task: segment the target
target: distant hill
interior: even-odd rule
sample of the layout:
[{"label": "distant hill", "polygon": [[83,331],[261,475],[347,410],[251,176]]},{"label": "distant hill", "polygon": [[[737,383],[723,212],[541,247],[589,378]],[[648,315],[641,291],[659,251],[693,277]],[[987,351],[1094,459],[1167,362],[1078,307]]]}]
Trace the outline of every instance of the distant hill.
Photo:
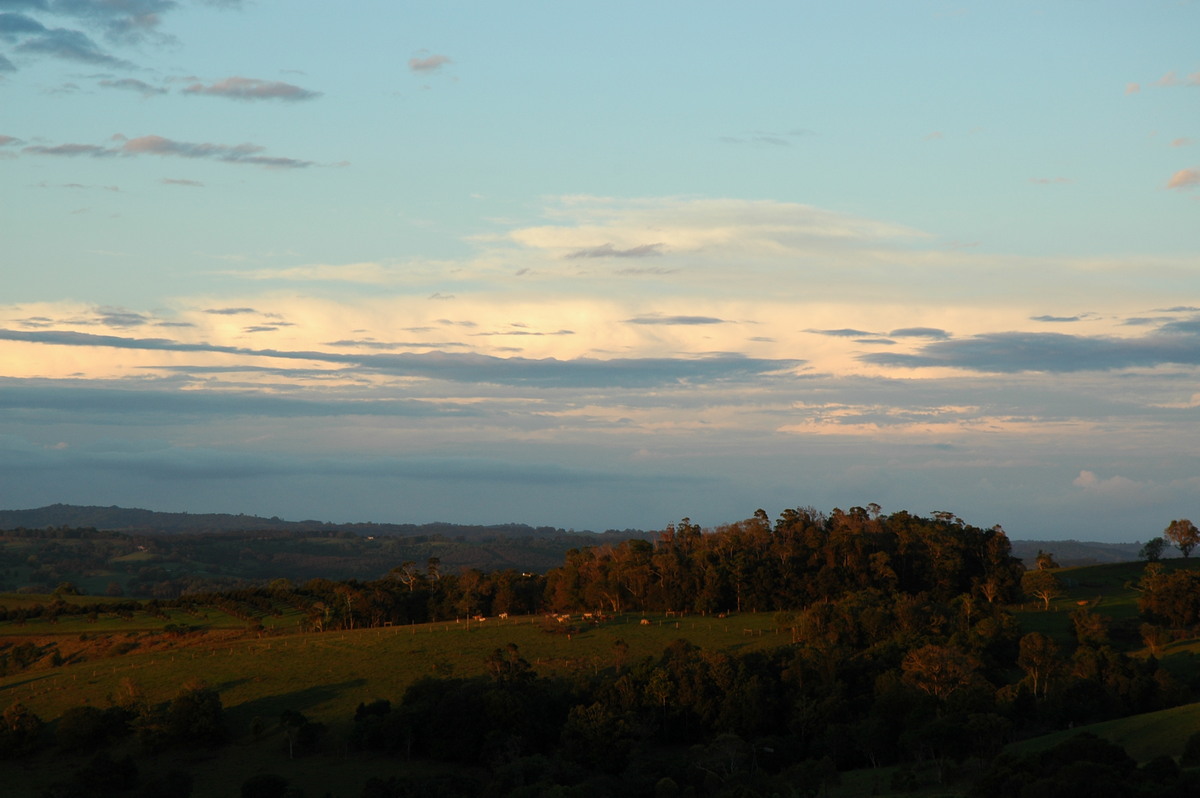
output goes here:
[{"label": "distant hill", "polygon": [[557,538],[566,535],[595,535],[602,539],[650,538],[656,534],[638,530],[609,530],[598,535],[588,530],[569,530],[547,526],[535,527],[523,524],[462,525],[440,522],[421,524],[359,523],[334,523],[311,520],[295,521],[241,514],[202,514],[161,512],[131,508],[55,504],[41,508],[21,510],[0,510],[0,529],[89,528],[133,534],[192,534],[222,532],[286,531],[291,532],[349,532],[364,536],[433,536],[474,541],[503,537],[522,538]]},{"label": "distant hill", "polygon": [[[1085,542],[1073,540],[1012,540],[1013,555],[1021,559],[1027,567],[1032,567],[1039,550],[1052,554],[1057,563],[1063,567],[1068,567],[1136,561],[1143,544],[1141,542],[1123,543]],[[1169,549],[1163,552],[1164,557],[1177,556],[1175,550]]]}]

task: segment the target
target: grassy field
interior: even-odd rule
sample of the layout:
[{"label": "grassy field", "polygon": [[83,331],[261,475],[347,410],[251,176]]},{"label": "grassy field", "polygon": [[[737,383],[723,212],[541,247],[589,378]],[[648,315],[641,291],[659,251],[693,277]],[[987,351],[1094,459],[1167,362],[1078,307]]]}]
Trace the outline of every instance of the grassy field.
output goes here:
[{"label": "grassy field", "polygon": [[[56,720],[65,709],[87,703],[104,706],[133,686],[152,703],[169,700],[187,680],[199,677],[220,692],[234,740],[218,752],[173,753],[154,760],[160,772],[178,767],[197,774],[195,798],[237,795],[238,786],[252,774],[268,772],[286,773],[310,795],[355,796],[370,776],[387,777],[412,768],[392,758],[336,751],[310,759],[289,761],[276,720],[284,710],[296,710],[328,726],[330,740],[345,740],[357,704],[381,698],[397,701],[411,682],[428,675],[474,676],[483,672],[488,654],[513,642],[541,674],[599,670],[614,665],[614,644],[621,639],[628,645],[628,661],[659,655],[674,640],[683,638],[705,648],[748,650],[778,647],[791,640],[788,630],[775,630],[772,614],[745,615],[732,618],[647,616],[651,623],[644,626],[641,615],[624,615],[568,635],[540,616],[319,633],[277,633],[247,638],[244,621],[210,611],[205,629],[176,639],[162,633],[166,624],[198,620],[173,611],[166,620],[139,613],[130,621],[115,621],[118,640],[147,643],[147,649],[56,668],[35,669],[0,679],[0,707],[20,701],[46,721]],[[52,764],[52,754],[42,754],[19,772],[9,763],[0,763],[0,773],[25,790],[13,794],[35,794],[48,776],[80,765],[69,760]],[[7,639],[46,640],[44,624],[27,623],[24,627],[0,624],[0,635]],[[77,636],[84,623],[73,620],[58,631],[64,637]],[[206,767],[207,757],[218,757],[220,767]],[[257,724],[267,729],[258,739],[252,731]],[[90,633],[100,635],[102,626],[95,625]]]},{"label": "grassy field", "polygon": [[[65,708],[119,693],[123,680],[134,679],[151,701],[166,701],[190,678],[200,677],[219,690],[237,736],[247,734],[253,717],[275,718],[285,709],[295,709],[332,726],[348,723],[358,703],[379,698],[398,699],[408,685],[420,677],[436,674],[466,676],[482,673],[490,652],[514,642],[539,672],[546,674],[612,667],[614,642],[625,640],[630,661],[659,654],[673,640],[683,638],[705,648],[740,650],[777,647],[790,641],[790,632],[775,630],[773,616],[765,614],[725,618],[693,616],[680,619],[649,615],[651,625],[641,625],[641,615],[627,615],[566,635],[539,616],[479,622],[444,623],[307,634],[282,632],[249,638],[239,636],[246,623],[211,611],[207,620],[172,611],[167,620],[137,616],[131,621],[105,619],[83,634],[112,634],[142,645],[122,655],[49,669],[32,670],[0,679],[0,704],[22,701],[46,721],[56,719]],[[175,638],[161,630],[169,623],[205,624],[204,630]],[[46,628],[28,622],[18,633],[27,639],[50,640]],[[79,634],[77,622],[63,625],[57,634],[68,639]],[[0,637],[14,632],[2,624]]]}]

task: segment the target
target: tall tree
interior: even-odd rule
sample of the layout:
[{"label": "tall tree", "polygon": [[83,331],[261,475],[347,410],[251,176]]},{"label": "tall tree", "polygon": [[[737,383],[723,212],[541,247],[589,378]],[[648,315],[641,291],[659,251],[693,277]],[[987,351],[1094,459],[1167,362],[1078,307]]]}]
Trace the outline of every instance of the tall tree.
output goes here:
[{"label": "tall tree", "polygon": [[1164,531],[1164,537],[1181,552],[1183,557],[1187,558],[1192,550],[1200,543],[1200,530],[1188,519],[1172,520]]},{"label": "tall tree", "polygon": [[1022,578],[1021,585],[1023,592],[1028,596],[1042,601],[1044,610],[1048,610],[1050,601],[1062,595],[1063,590],[1058,577],[1048,570],[1034,570],[1026,572]]}]

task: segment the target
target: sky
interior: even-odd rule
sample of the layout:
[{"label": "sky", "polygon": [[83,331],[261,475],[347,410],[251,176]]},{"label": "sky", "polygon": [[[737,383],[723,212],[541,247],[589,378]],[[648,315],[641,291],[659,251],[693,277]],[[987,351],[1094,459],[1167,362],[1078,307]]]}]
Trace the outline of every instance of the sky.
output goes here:
[{"label": "sky", "polygon": [[298,0],[0,0],[0,507],[19,510],[58,502],[354,522],[523,523],[577,529],[659,529],[684,517],[707,527],[800,506],[950,512],[977,526],[1001,525],[1012,538],[1135,541],[1158,536],[1173,518],[1200,516],[1200,2],[1169,0],[730,2],[317,2]]}]

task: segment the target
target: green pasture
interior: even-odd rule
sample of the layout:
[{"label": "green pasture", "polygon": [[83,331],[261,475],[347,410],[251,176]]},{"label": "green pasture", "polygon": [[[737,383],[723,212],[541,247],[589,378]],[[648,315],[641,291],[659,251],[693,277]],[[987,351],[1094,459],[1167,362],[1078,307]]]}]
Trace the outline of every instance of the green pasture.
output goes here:
[{"label": "green pasture", "polygon": [[1017,753],[1026,753],[1045,750],[1083,732],[1091,733],[1120,745],[1137,761],[1145,762],[1159,755],[1179,756],[1188,737],[1200,729],[1200,702],[1177,707],[1068,729],[1018,742],[1008,746],[1006,750]]},{"label": "green pasture", "polygon": [[[221,641],[218,628],[188,645],[166,651],[130,653],[51,669],[33,670],[0,679],[0,706],[20,701],[49,723],[70,707],[89,703],[103,707],[134,687],[150,702],[168,701],[189,679],[200,678],[219,691],[233,735],[233,743],[217,751],[176,752],[153,759],[153,766],[165,772],[174,766],[195,774],[194,798],[236,795],[240,783],[255,773],[284,773],[310,795],[357,796],[367,778],[410,773],[415,764],[388,757],[345,752],[344,744],[357,704],[383,698],[398,702],[409,683],[431,675],[472,676],[484,673],[486,659],[493,651],[514,642],[540,675],[586,673],[614,667],[616,641],[627,643],[626,664],[658,655],[680,637],[704,648],[739,651],[776,648],[790,643],[790,631],[776,628],[771,613],[724,617],[646,615],[651,624],[641,624],[641,614],[628,614],[592,626],[576,625],[570,635],[558,624],[541,616],[443,623],[304,634],[275,634]],[[328,725],[332,749],[308,759],[289,760],[277,719],[288,708]],[[49,764],[28,770],[28,779],[44,779],[57,770]],[[257,724],[266,731],[257,739],[252,731]],[[43,784],[30,782],[30,795]]]},{"label": "green pasture", "polygon": [[[572,634],[539,616],[480,622],[443,623],[304,634],[277,634],[208,643],[202,638],[166,651],[138,652],[45,670],[29,671],[0,679],[0,705],[21,701],[48,722],[58,717],[66,708],[86,703],[101,704],[103,696],[120,694],[124,680],[134,680],[150,701],[167,701],[188,679],[201,678],[219,690],[236,737],[247,735],[254,717],[273,719],[286,709],[293,709],[336,728],[348,724],[358,703],[383,698],[398,700],[409,683],[428,675],[474,676],[483,672],[486,659],[494,650],[513,642],[540,674],[599,671],[614,666],[614,644],[619,638],[628,645],[627,662],[660,655],[669,643],[682,637],[704,648],[736,651],[779,647],[791,642],[788,630],[776,630],[770,613],[729,618],[648,616],[653,623],[643,626],[640,615],[625,615],[595,626],[581,626]],[[174,611],[168,615],[177,623],[198,623],[195,617]],[[118,631],[136,631],[117,620]],[[230,618],[232,624],[244,628],[245,622]],[[159,630],[169,621],[155,619]]]}]

